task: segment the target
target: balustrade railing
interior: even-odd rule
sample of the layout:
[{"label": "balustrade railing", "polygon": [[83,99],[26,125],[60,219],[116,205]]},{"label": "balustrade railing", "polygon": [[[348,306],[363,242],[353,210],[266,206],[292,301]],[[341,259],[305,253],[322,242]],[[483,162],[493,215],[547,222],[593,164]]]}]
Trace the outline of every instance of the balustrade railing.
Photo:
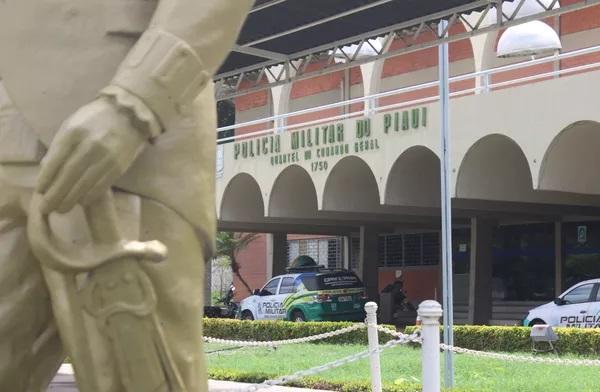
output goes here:
[{"label": "balustrade railing", "polygon": [[[264,126],[263,129],[219,139],[220,143],[293,130],[346,119],[360,117],[383,112],[435,102],[439,99],[437,94],[438,80],[366,96],[277,115],[219,128],[216,131],[238,130],[251,127]],[[600,61],[589,62],[584,60],[584,64],[568,67],[562,67],[562,61],[593,54],[600,54],[600,45],[595,46],[554,55],[456,76],[450,78],[451,92],[451,98],[474,94],[486,94],[491,92],[524,84],[589,71],[600,68]],[[546,64],[559,64],[553,70],[539,72],[524,76],[509,77],[505,80],[494,81],[494,77],[498,77],[513,71],[522,71]],[[430,94],[425,93],[419,98],[403,100],[400,96],[421,92],[428,89],[435,89],[436,93]],[[319,112],[331,111],[337,109],[344,113],[319,117]],[[292,119],[315,115],[318,118],[292,123]],[[459,82],[469,82],[469,86],[460,89]],[[399,101],[385,104],[386,99]]]}]

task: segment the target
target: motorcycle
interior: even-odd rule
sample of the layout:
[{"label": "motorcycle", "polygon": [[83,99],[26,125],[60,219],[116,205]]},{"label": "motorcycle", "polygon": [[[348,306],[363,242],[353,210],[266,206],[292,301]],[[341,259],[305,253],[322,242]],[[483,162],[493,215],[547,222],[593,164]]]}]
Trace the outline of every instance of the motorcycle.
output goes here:
[{"label": "motorcycle", "polygon": [[223,306],[204,306],[204,316],[210,318],[238,318],[239,309],[239,305],[233,301],[234,296],[236,288],[232,283],[229,289],[224,297],[223,297],[217,301],[217,304],[221,304]]},{"label": "motorcycle", "polygon": [[398,279],[384,288],[382,293],[390,293],[392,296],[392,314],[391,316],[394,324],[399,325],[407,325],[413,323],[417,316],[416,307],[409,301],[405,291],[404,290],[404,283],[402,279],[398,278]]}]

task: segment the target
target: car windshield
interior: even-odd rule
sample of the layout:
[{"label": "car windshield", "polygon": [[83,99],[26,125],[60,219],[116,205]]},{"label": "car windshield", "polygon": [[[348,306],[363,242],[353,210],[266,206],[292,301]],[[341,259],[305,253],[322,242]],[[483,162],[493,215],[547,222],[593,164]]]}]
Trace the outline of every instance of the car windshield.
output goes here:
[{"label": "car windshield", "polygon": [[335,272],[337,273],[315,274],[307,274],[300,277],[305,288],[310,291],[339,289],[344,288],[362,288],[362,283],[356,275],[350,272]]}]

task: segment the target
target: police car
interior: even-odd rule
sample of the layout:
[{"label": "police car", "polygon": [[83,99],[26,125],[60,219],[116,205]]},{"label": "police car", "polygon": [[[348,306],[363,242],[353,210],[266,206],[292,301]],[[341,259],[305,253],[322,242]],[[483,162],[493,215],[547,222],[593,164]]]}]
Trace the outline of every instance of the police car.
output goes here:
[{"label": "police car", "polygon": [[330,270],[316,265],[313,259],[307,256],[301,256],[292,263],[292,267],[288,269],[288,274],[278,276],[271,279],[259,290],[255,290],[253,295],[241,301],[240,306],[242,319],[249,320],[267,320],[314,321],[359,321],[364,319],[364,305],[366,301],[363,284],[353,272],[342,270]]},{"label": "police car", "polygon": [[523,326],[532,326],[538,324],[547,324],[553,326],[587,328],[600,328],[600,279],[593,279],[578,283],[567,290],[553,301],[530,310],[528,315],[523,322]]}]

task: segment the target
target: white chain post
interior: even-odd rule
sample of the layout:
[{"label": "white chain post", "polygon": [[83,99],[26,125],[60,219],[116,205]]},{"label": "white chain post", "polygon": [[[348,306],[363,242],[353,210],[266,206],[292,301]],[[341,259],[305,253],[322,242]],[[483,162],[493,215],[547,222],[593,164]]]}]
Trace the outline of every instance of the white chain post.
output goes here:
[{"label": "white chain post", "polygon": [[439,319],[442,315],[442,307],[438,302],[431,300],[426,300],[419,305],[418,312],[421,322],[422,354],[422,392],[440,392],[440,328]]},{"label": "white chain post", "polygon": [[368,333],[368,340],[370,356],[371,379],[372,391],[375,392],[382,392],[381,374],[380,363],[379,345],[377,319],[377,311],[378,305],[374,302],[369,302],[365,304],[366,317]]}]

